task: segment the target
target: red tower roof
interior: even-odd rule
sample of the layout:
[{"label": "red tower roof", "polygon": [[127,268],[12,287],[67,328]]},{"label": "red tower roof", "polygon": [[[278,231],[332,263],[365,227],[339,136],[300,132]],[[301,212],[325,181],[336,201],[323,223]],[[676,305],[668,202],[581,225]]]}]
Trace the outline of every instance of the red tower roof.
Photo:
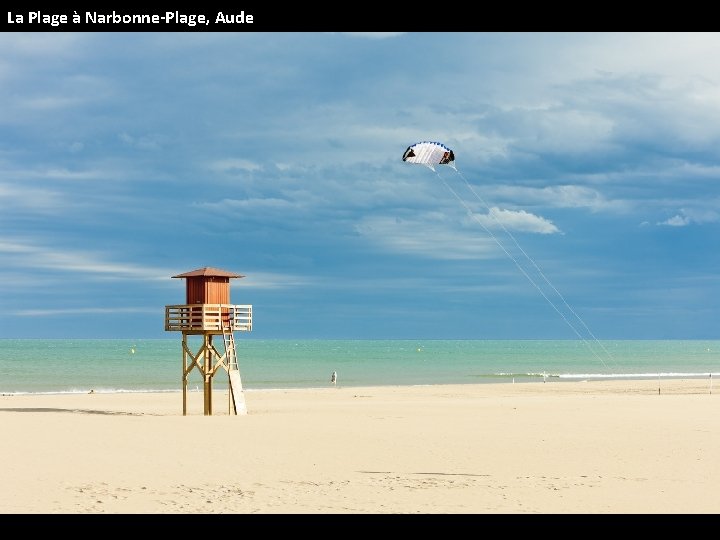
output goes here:
[{"label": "red tower roof", "polygon": [[209,267],[204,267],[195,270],[173,276],[173,278],[183,278],[201,276],[211,276],[233,278],[241,278],[246,276],[240,274],[223,270],[217,268]]}]

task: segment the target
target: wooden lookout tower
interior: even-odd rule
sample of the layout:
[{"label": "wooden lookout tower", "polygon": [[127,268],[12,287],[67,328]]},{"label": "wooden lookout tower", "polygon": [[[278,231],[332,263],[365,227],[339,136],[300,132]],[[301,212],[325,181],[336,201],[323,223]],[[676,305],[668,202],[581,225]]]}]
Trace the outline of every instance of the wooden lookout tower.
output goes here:
[{"label": "wooden lookout tower", "polygon": [[[212,415],[212,379],[221,367],[228,375],[229,396],[228,405],[229,413],[237,415],[247,414],[237,357],[234,335],[234,331],[252,331],[252,305],[235,305],[230,303],[230,278],[243,278],[242,275],[210,267],[205,267],[171,277],[186,279],[186,303],[182,305],[165,305],[165,331],[182,331],[182,346],[183,368],[182,380],[183,390],[183,415],[187,415],[187,398],[188,376],[196,367],[203,378],[204,404],[204,415]],[[202,337],[202,342],[198,351],[193,351],[188,342],[188,335]],[[223,336],[223,351],[219,351],[212,339],[216,336]]]}]

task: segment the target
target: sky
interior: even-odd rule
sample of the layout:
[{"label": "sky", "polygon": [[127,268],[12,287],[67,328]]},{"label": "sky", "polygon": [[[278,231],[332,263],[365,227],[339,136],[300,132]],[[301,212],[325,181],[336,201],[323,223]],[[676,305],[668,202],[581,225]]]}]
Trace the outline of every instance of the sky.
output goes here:
[{"label": "sky", "polygon": [[[164,330],[164,306],[185,303],[184,280],[171,277],[206,265],[244,275],[231,281],[231,303],[253,305],[253,339],[720,339],[720,33],[339,32],[1,32],[0,47],[0,338],[181,338]],[[456,167],[430,167],[401,161],[407,147],[419,141],[438,141],[454,150]]]}]

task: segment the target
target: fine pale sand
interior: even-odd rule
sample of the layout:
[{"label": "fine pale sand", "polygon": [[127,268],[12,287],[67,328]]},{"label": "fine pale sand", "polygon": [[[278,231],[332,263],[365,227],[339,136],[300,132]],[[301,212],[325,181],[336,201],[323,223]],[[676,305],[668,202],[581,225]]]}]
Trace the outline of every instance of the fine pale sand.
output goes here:
[{"label": "fine pale sand", "polygon": [[188,416],[182,416],[182,393],[0,396],[2,480],[0,484],[0,513],[720,513],[720,387],[714,393],[709,380],[694,380],[509,383],[498,384],[245,391],[248,416],[228,416],[226,390],[214,390],[214,416],[203,416],[202,393],[190,392]]}]

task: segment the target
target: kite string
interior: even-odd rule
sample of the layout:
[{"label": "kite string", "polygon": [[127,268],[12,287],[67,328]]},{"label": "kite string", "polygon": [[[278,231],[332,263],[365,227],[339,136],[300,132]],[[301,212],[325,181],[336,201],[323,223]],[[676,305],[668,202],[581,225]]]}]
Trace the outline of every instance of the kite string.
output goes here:
[{"label": "kite string", "polygon": [[452,167],[464,182],[468,188],[487,209],[489,214],[495,221],[511,239],[522,254],[527,258],[538,273],[547,284],[556,294],[567,308],[609,358],[612,359],[612,355],[609,352],[593,333],[585,322],[568,303],[565,298],[556,287],[552,284],[534,260],[526,252],[520,245],[512,234],[496,216],[492,212],[488,204],[476,190],[472,186],[463,174],[456,168],[456,167]]},{"label": "kite string", "polygon": [[[517,260],[485,225],[467,203],[448,183],[435,169],[434,167],[430,167],[433,171],[448,189],[458,200],[468,213],[485,231],[495,242],[500,248],[513,262],[520,271],[559,315],[599,361],[608,369],[607,365],[582,335],[568,319],[565,315],[545,293],[539,285],[538,285]],[[557,290],[543,274],[535,263],[521,247],[505,227],[500,224],[505,231],[513,239],[520,250],[531,262],[551,287],[563,300],[567,307],[567,303]],[[582,321],[576,313],[570,307],[570,310],[576,317]],[[452,167],[464,180],[464,178],[454,166]],[[487,208],[487,204],[476,194],[481,201]],[[606,349],[600,345],[603,349],[610,356]],[[492,213],[488,207],[489,214],[493,214]],[[497,218],[493,218],[498,222]]]}]

